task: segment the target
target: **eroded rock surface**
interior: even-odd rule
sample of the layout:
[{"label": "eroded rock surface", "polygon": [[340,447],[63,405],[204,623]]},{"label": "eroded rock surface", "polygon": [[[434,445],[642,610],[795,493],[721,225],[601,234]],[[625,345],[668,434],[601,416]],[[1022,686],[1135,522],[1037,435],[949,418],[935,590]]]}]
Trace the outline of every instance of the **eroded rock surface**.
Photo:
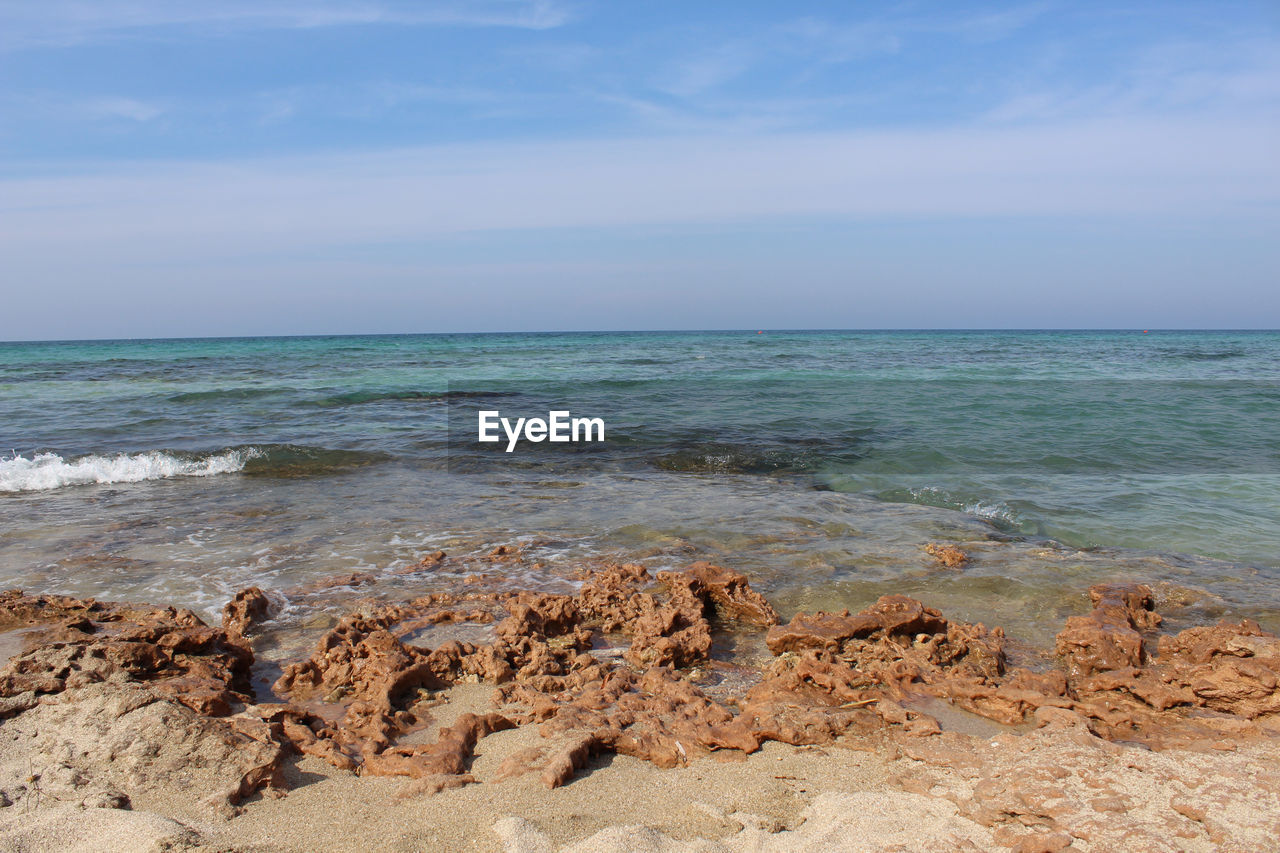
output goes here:
[{"label": "eroded rock surface", "polygon": [[1203,850],[1258,851],[1272,848],[1280,833],[1280,770],[1274,765],[1274,752],[1244,743],[1236,751],[1154,752],[1111,743],[1092,734],[1090,719],[1074,711],[1049,707],[1036,714],[1037,729],[1025,735],[1002,734],[988,741],[951,733],[934,739],[900,739],[904,769],[889,782],[906,791],[952,801],[962,817],[990,830],[995,844],[1015,850]]},{"label": "eroded rock surface", "polygon": [[922,549],[933,558],[937,564],[946,568],[960,568],[966,565],[969,560],[968,554],[956,546],[937,543],[929,543]]},{"label": "eroded rock surface", "polygon": [[192,611],[118,605],[12,592],[0,597],[0,624],[44,625],[26,636],[29,649],[11,659],[0,673],[0,715],[11,717],[4,724],[6,735],[25,743],[30,763],[54,768],[20,784],[14,783],[11,772],[0,797],[11,803],[61,788],[60,800],[94,796],[126,808],[130,799],[113,786],[182,786],[199,767],[218,780],[213,805],[231,806],[258,790],[282,785],[283,744],[271,738],[259,738],[231,714],[248,700],[252,652],[236,637],[206,625]]},{"label": "eroded rock surface", "polygon": [[1094,606],[1089,615],[1069,618],[1066,627],[1057,637],[1057,653],[1063,658],[1069,672],[1072,676],[1087,676],[1094,673],[1143,665],[1146,660],[1142,631],[1157,627],[1161,619],[1153,610],[1154,602],[1151,589],[1145,585],[1131,584],[1099,584],[1090,589],[1089,594]]},{"label": "eroded rock surface", "polygon": [[[941,700],[999,723],[1069,727],[1071,737],[1105,752],[1109,741],[1139,741],[1153,747],[1231,747],[1280,733],[1280,639],[1246,621],[1159,635],[1160,619],[1149,587],[1111,583],[1091,588],[1092,612],[1072,618],[1058,638],[1059,667],[1010,668],[1003,630],[954,620],[910,597],[888,594],[860,612],[797,614],[786,624],[740,572],[699,562],[683,571],[650,572],[635,563],[585,569],[575,595],[485,590],[483,583],[389,605],[366,604],[324,633],[309,658],[285,665],[270,697],[252,695],[249,678],[253,655],[244,637],[269,612],[266,594],[248,589],[226,607],[224,629],[208,627],[191,612],[6,593],[0,596],[0,625],[29,630],[29,649],[0,670],[0,715],[75,739],[107,743],[131,726],[180,732],[155,753],[193,756],[228,769],[221,799],[228,803],[283,784],[282,764],[291,753],[312,755],[355,773],[410,777],[418,793],[472,783],[471,763],[483,738],[519,726],[534,726],[545,742],[511,757],[496,776],[510,778],[535,772],[548,788],[563,785],[602,752],[631,756],[670,768],[718,751],[755,752],[764,741],[824,745],[856,735],[895,740],[910,754],[929,755],[962,775],[983,764],[948,754],[955,737],[928,710]],[[952,798],[961,816],[985,828],[1016,821],[1003,838],[1011,845],[1052,845],[1094,825],[1053,811],[1019,812],[1027,798],[991,780]],[[760,632],[774,657],[740,693],[707,695],[693,670],[709,669],[713,635],[719,631]],[[493,685],[492,705],[436,726],[443,691],[467,682]],[[440,641],[432,648],[420,642],[436,625],[482,625],[491,642]],[[1125,810],[1123,797],[1103,792],[1089,800],[1087,816]],[[78,731],[67,715],[77,708],[95,708],[94,730]],[[494,560],[521,559],[517,550],[492,554]],[[117,788],[90,792],[110,802]]]},{"label": "eroded rock surface", "polygon": [[229,634],[240,636],[246,636],[260,623],[274,616],[278,609],[263,590],[255,586],[240,591],[223,607],[222,620],[223,629]]},{"label": "eroded rock surface", "polygon": [[0,604],[1,619],[12,624],[19,616],[34,625],[46,615],[45,630],[27,635],[28,651],[11,659],[0,675],[0,697],[9,698],[29,693],[41,697],[100,682],[145,684],[150,689],[207,716],[224,716],[247,698],[253,653],[238,637],[205,625],[193,612],[183,609],[106,605],[91,601],[70,604],[68,599],[7,594]]}]

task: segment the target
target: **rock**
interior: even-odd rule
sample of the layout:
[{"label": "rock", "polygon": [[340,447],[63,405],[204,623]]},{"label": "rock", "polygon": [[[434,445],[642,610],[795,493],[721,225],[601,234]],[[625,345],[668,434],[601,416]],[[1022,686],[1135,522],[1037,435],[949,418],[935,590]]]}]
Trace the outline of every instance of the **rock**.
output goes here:
[{"label": "rock", "polygon": [[562,747],[553,754],[541,772],[541,780],[548,789],[559,787],[571,779],[577,771],[586,765],[592,753],[602,746],[600,739],[593,734],[579,734],[571,739]]},{"label": "rock", "polygon": [[366,754],[361,768],[363,773],[375,775],[392,775],[418,777],[459,776],[465,773],[478,740],[491,733],[515,727],[515,723],[501,714],[492,713],[481,715],[468,713],[462,715],[454,725],[441,730],[437,742],[428,745],[392,746],[380,752]]},{"label": "rock", "polygon": [[[1007,670],[1003,630],[951,620],[916,599],[888,594],[860,612],[796,614],[786,626],[740,572],[697,562],[681,572],[659,572],[654,585],[642,565],[609,563],[591,568],[576,595],[487,591],[481,583],[396,604],[367,604],[326,631],[308,659],[286,664],[274,688],[288,703],[255,704],[248,676],[254,656],[242,636],[270,612],[267,596],[255,588],[243,591],[225,609],[223,630],[207,626],[190,611],[128,606],[12,592],[0,594],[0,623],[23,626],[37,644],[0,670],[0,713],[7,730],[48,723],[68,741],[122,737],[115,720],[148,727],[138,740],[157,754],[204,755],[219,766],[215,806],[228,815],[250,793],[283,787],[282,761],[296,751],[360,774],[410,776],[405,796],[472,783],[469,767],[479,739],[508,728],[533,724],[549,742],[499,769],[507,777],[537,770],[550,788],[567,783],[594,753],[617,753],[673,768],[722,750],[745,756],[767,740],[821,745],[859,733],[891,741],[905,753],[956,769],[964,766],[954,732],[944,732],[938,699],[1008,725],[1034,718],[1041,730],[1102,755],[1120,749],[1095,735],[1161,747],[1234,745],[1280,728],[1280,640],[1250,623],[1199,628],[1160,638],[1156,659],[1147,659],[1143,635],[1160,625],[1148,587],[1109,583],[1092,588],[1093,612],[1071,620],[1056,642],[1065,668]],[[1021,822],[1008,845],[1050,845],[1071,815],[1113,813],[1127,802],[1101,790],[1066,795],[1061,768],[1046,768],[1043,777],[989,779],[959,805],[981,823]],[[758,672],[759,680],[742,694],[713,698],[695,682],[714,670],[687,670],[710,656],[712,631],[762,630],[775,659]],[[443,689],[475,681],[494,685],[493,710],[464,714],[427,744],[405,737],[426,730]],[[105,790],[131,796],[129,785],[164,779],[152,764],[136,768],[134,782],[83,776],[92,769],[71,762],[48,778],[88,803]],[[428,649],[420,638],[433,625],[492,622],[492,643],[448,641]],[[67,709],[85,709],[103,729],[81,732]],[[629,647],[601,648],[601,633],[627,636]],[[22,787],[0,788],[11,803]],[[515,549],[493,555],[494,559],[520,558]],[[1033,839],[1020,824],[1038,826]],[[155,743],[169,729],[172,743]]]},{"label": "rock", "polygon": [[1089,594],[1094,606],[1089,615],[1069,618],[1066,627],[1057,637],[1057,653],[1063,658],[1071,677],[1087,676],[1096,672],[1141,666],[1146,660],[1143,638],[1140,632],[1159,625],[1160,617],[1152,611],[1153,597],[1149,586],[1133,584],[1099,584],[1090,588]]},{"label": "rock", "polygon": [[636,564],[611,564],[599,569],[588,571],[576,597],[580,611],[585,621],[596,623],[602,632],[611,633],[621,631],[652,606],[649,602],[652,596],[641,596],[641,586],[650,580],[646,567]]},{"label": "rock", "polygon": [[278,608],[274,604],[261,589],[255,586],[240,591],[222,610],[222,624],[225,632],[238,636],[245,636],[258,624],[274,616]]},{"label": "rock", "polygon": [[1195,703],[1211,709],[1251,719],[1280,712],[1280,638],[1261,630],[1256,623],[1246,620],[1238,624],[1223,623],[1216,626],[1190,628],[1175,636],[1161,637],[1159,645],[1159,662],[1167,671],[1165,678],[1193,696]]},{"label": "rock", "polygon": [[687,584],[695,596],[699,598],[722,619],[740,621],[757,626],[766,627],[778,624],[780,620],[776,611],[764,597],[751,588],[745,574],[706,562],[698,562],[679,573],[665,572],[659,573],[658,580],[669,587],[675,584]]},{"label": "rock", "polygon": [[[141,791],[180,790],[222,792],[223,801],[238,802],[261,788],[284,788],[284,748],[277,742],[256,740],[240,733],[227,719],[206,717],[186,706],[136,683],[99,683],[64,691],[5,723],[5,733],[24,749],[27,759],[0,768],[0,789],[8,791],[18,804],[43,798],[77,802],[100,808],[128,808],[131,797]],[[22,784],[32,765],[46,768],[35,784]]]},{"label": "rock", "polygon": [[840,653],[846,641],[870,637],[875,634],[909,636],[946,632],[947,622],[938,611],[927,608],[918,601],[901,595],[887,595],[880,598],[874,605],[852,616],[846,611],[840,614],[821,612],[812,615],[798,614],[787,625],[770,628],[765,642],[774,654],[803,651],[809,649]]},{"label": "rock", "polygon": [[640,594],[641,613],[625,627],[633,640],[625,658],[636,667],[666,666],[684,667],[705,659],[711,647],[710,626],[704,615],[704,603],[691,586],[686,584],[672,584],[668,598],[664,602],[645,593]]},{"label": "rock", "polygon": [[15,628],[34,625],[47,625],[59,622],[80,623],[85,619],[100,619],[115,609],[94,599],[82,600],[67,596],[47,595],[26,596],[19,590],[0,591],[0,630],[11,630]]},{"label": "rock", "polygon": [[932,556],[937,564],[947,568],[960,568],[967,564],[969,557],[964,551],[954,546],[935,543],[929,543],[924,546],[923,551]]},{"label": "rock", "polygon": [[356,588],[377,583],[377,579],[373,574],[365,572],[349,572],[322,578],[284,590],[284,594],[290,598],[312,596],[332,590],[345,587]]},{"label": "rock", "polygon": [[128,795],[116,790],[106,790],[97,792],[86,797],[80,803],[81,807],[87,808],[131,809],[131,801]]},{"label": "rock", "polygon": [[[145,682],[151,690],[162,693],[204,715],[225,716],[248,698],[252,651],[237,638],[205,624],[189,610],[131,608],[123,606],[93,608],[94,625],[110,625],[111,631],[78,632],[73,636],[14,657],[0,673],[0,698],[25,703],[22,694],[49,695],[99,682]],[[65,601],[51,605],[49,615],[55,617],[64,609]]]}]

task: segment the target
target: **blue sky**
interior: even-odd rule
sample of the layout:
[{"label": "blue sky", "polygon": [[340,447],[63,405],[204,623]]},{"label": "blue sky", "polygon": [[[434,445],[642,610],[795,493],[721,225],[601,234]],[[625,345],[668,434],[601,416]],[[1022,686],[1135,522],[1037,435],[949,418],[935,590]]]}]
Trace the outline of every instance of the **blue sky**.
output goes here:
[{"label": "blue sky", "polygon": [[0,339],[534,329],[833,327],[1280,327],[1280,7],[1275,3],[792,3],[478,0],[474,2],[0,0]]}]

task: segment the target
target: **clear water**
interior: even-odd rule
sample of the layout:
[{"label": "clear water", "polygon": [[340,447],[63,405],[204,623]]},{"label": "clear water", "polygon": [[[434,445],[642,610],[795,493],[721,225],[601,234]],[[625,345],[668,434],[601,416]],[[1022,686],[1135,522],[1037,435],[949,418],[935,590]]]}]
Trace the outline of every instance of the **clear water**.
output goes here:
[{"label": "clear water", "polygon": [[[1123,577],[1160,584],[1174,619],[1246,615],[1280,624],[1280,334],[1269,332],[753,332],[335,337],[0,344],[0,579],[3,586],[183,604],[211,613],[236,589],[254,582],[302,603],[307,583],[342,572],[370,572],[378,582],[330,594],[333,601],[447,587],[476,571],[543,588],[569,587],[574,562],[597,556],[639,559],[657,567],[708,557],[745,570],[784,608],[860,607],[888,590],[912,592],[967,618],[998,622],[1043,640],[1094,580]],[[529,417],[557,407],[606,419],[608,440],[602,445],[528,447],[509,455],[472,443],[478,407]],[[935,540],[966,542],[976,559],[962,572],[937,569],[919,547]],[[497,543],[526,542],[526,564],[488,564],[480,556]],[[404,571],[423,554],[440,547],[458,558],[438,571]]]}]

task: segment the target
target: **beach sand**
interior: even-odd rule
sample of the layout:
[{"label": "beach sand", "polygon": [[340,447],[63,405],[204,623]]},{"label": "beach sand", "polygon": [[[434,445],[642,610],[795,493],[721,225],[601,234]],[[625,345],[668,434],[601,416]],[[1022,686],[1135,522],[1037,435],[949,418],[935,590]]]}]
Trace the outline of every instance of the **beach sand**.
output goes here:
[{"label": "beach sand", "polygon": [[[499,733],[481,740],[471,771],[477,783],[433,793],[421,793],[412,779],[358,776],[308,756],[289,765],[290,790],[285,796],[254,795],[233,818],[204,803],[219,785],[193,772],[184,787],[171,781],[130,786],[131,810],[80,805],[115,784],[110,762],[90,767],[72,783],[49,778],[41,804],[20,801],[0,810],[0,848],[17,851],[243,850],[248,851],[474,850],[479,851],[708,851],[1017,849],[1267,851],[1280,839],[1280,750],[1274,742],[1251,743],[1232,750],[1158,752],[1107,743],[1074,726],[1051,725],[1027,734],[934,736],[936,743],[886,736],[810,748],[771,743],[742,760],[704,759],[666,770],[627,756],[599,757],[572,783],[549,791],[534,774],[493,782],[502,759],[541,740],[532,727]],[[0,754],[0,785],[12,792],[33,766],[48,775],[53,751],[33,747],[42,734],[19,719],[6,724]],[[474,686],[453,697],[459,708],[476,699]]]}]

